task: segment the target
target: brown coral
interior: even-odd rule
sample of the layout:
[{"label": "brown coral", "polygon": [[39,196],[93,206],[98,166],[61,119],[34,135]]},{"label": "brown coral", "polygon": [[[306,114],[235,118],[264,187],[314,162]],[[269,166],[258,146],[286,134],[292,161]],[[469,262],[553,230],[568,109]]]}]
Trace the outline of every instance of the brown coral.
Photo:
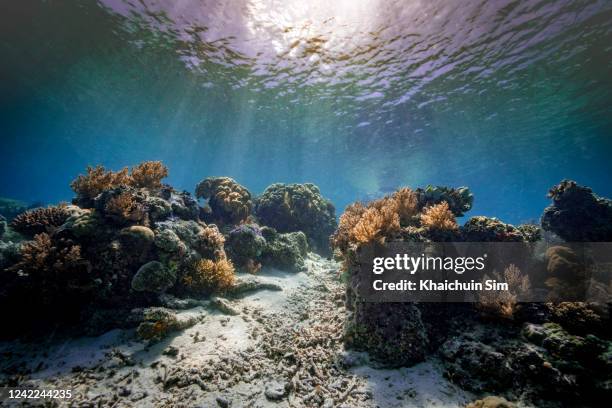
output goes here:
[{"label": "brown coral", "polygon": [[201,232],[198,233],[197,240],[197,249],[199,253],[206,257],[209,257],[215,259],[220,259],[225,257],[224,247],[225,239],[223,235],[215,225],[208,225],[203,228]]},{"label": "brown coral", "polygon": [[201,198],[208,199],[208,203],[216,220],[230,224],[235,224],[247,219],[251,212],[252,206],[251,195],[249,191],[230,177],[209,177],[200,182],[196,187],[196,197]]},{"label": "brown coral", "polygon": [[397,206],[397,210],[400,220],[400,224],[403,226],[409,225],[413,222],[413,218],[418,214],[418,207],[419,203],[418,196],[414,191],[408,188],[401,188],[390,196],[395,202]]},{"label": "brown coral", "polygon": [[16,216],[11,223],[11,228],[16,231],[24,235],[32,237],[37,234],[44,233],[51,233],[60,226],[64,224],[70,215],[64,204],[59,206],[53,206],[45,208],[39,208],[27,211]]},{"label": "brown coral", "polygon": [[450,210],[447,202],[444,201],[438,204],[428,207],[426,207],[420,217],[422,226],[430,230],[445,231],[453,231],[458,229],[458,225],[453,214]]},{"label": "brown coral", "polygon": [[331,246],[342,251],[346,251],[350,242],[350,232],[360,220],[366,208],[362,203],[357,202],[348,206],[340,217],[338,227],[330,239]]},{"label": "brown coral", "polygon": [[108,171],[100,165],[95,167],[88,166],[85,175],[79,175],[76,179],[71,182],[70,186],[77,195],[77,197],[81,204],[86,204],[102,192],[109,189],[124,185],[129,185],[131,182],[127,166],[118,172]]},{"label": "brown coral", "polygon": [[146,223],[147,214],[144,206],[135,199],[131,193],[125,191],[109,199],[104,206],[104,213],[110,218],[120,223],[137,222],[142,222]]},{"label": "brown coral", "polygon": [[224,257],[215,261],[208,259],[203,259],[196,261],[183,277],[183,284],[190,290],[197,292],[206,292],[223,291],[233,287],[235,280],[234,267],[231,261]]},{"label": "brown coral", "polygon": [[[503,276],[495,275],[496,280],[508,283],[508,290],[499,292],[489,291],[481,291],[479,294],[479,302],[477,306],[483,313],[492,317],[500,317],[504,319],[512,319],[519,299],[528,297],[531,291],[531,285],[529,277],[523,274],[519,268],[515,264],[510,264],[504,271]],[[482,281],[490,279],[486,274]]]},{"label": "brown coral", "polygon": [[168,168],[160,161],[146,161],[132,168],[131,175],[131,186],[138,188],[159,189],[162,185],[161,180],[168,176]]},{"label": "brown coral", "polygon": [[492,396],[488,396],[484,398],[479,400],[477,400],[472,402],[467,405],[466,408],[516,408],[515,404],[508,401],[502,397]]},{"label": "brown coral", "polygon": [[381,205],[368,208],[351,231],[349,235],[350,240],[357,243],[384,242],[387,237],[400,231],[400,218],[396,211],[397,208],[392,201],[387,201]]}]

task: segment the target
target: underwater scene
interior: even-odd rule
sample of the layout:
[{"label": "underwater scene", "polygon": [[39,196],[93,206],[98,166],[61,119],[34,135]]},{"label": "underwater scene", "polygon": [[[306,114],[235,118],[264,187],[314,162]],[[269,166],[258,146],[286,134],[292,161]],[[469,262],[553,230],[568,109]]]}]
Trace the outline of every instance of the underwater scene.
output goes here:
[{"label": "underwater scene", "polygon": [[173,0],[0,0],[0,250],[0,406],[91,407],[449,407],[491,408],[608,406],[612,394],[612,2],[579,0],[385,0]]}]

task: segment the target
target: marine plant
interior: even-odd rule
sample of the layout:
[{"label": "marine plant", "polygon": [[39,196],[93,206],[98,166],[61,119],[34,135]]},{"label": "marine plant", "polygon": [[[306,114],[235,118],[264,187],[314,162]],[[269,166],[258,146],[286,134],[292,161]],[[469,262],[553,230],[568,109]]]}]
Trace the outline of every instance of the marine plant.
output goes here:
[{"label": "marine plant", "polygon": [[70,215],[70,214],[66,209],[66,205],[61,205],[57,206],[52,206],[44,208],[39,208],[26,211],[16,216],[13,220],[10,225],[12,229],[26,236],[31,237],[37,234],[44,233],[51,233],[56,229],[66,222]]},{"label": "marine plant", "polygon": [[439,204],[434,205],[425,208],[420,216],[420,219],[422,226],[430,230],[441,231],[453,231],[459,229],[453,213],[449,210],[449,205],[445,200]]},{"label": "marine plant", "polygon": [[207,199],[214,218],[219,221],[230,224],[235,224],[244,220],[250,215],[252,207],[251,195],[249,191],[230,177],[210,177],[201,181],[196,187],[196,197],[200,198]]},{"label": "marine plant", "polygon": [[194,262],[185,272],[182,278],[182,282],[189,291],[208,293],[219,291],[224,291],[232,287],[235,281],[235,272],[234,267],[231,261],[224,257],[218,260],[201,259]]},{"label": "marine plant", "polygon": [[168,176],[168,168],[160,161],[145,161],[133,167],[130,174],[131,178],[130,183],[133,187],[139,188],[158,189],[162,186],[162,179]]},{"label": "marine plant", "polygon": [[70,186],[77,195],[76,202],[81,206],[90,207],[93,199],[98,195],[104,191],[124,185],[129,185],[131,180],[127,166],[118,172],[107,170],[103,166],[99,165],[95,167],[88,166],[84,175],[79,175],[76,179],[71,182]]}]

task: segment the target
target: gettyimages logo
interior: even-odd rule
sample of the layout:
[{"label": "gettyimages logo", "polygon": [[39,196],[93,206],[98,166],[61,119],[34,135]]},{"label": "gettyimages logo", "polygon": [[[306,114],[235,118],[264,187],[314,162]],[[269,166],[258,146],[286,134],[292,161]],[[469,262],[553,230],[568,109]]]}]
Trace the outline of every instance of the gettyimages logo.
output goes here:
[{"label": "gettyimages logo", "polygon": [[433,271],[438,270],[451,271],[457,274],[462,274],[468,271],[483,271],[485,268],[485,262],[487,254],[477,257],[453,257],[429,256],[422,253],[420,256],[411,256],[405,253],[403,254],[396,254],[395,257],[374,257],[372,271],[375,274],[381,274],[388,270],[393,270],[404,271],[411,274],[415,274],[421,271]]}]

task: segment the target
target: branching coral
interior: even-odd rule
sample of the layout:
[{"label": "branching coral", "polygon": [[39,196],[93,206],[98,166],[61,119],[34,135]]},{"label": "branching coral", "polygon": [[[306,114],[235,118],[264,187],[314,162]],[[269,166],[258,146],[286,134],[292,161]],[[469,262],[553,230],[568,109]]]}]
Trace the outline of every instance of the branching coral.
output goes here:
[{"label": "branching coral", "polygon": [[224,247],[225,239],[223,235],[215,225],[209,225],[204,227],[197,235],[197,245],[196,250],[205,257],[209,257],[215,259],[220,259],[225,257]]},{"label": "branching coral", "polygon": [[70,185],[73,190],[77,195],[77,200],[80,204],[85,205],[103,191],[123,185],[129,185],[131,182],[127,166],[118,172],[108,171],[102,166],[98,166],[94,167],[88,166],[85,175],[79,175]]},{"label": "branching coral", "polygon": [[244,220],[250,215],[252,206],[251,195],[249,191],[230,177],[210,177],[201,181],[196,187],[196,197],[201,198],[208,199],[208,203],[212,210],[213,216],[219,220],[230,224],[234,224]]},{"label": "branching coral", "polygon": [[129,191],[124,191],[108,199],[104,206],[104,211],[105,215],[119,223],[140,222],[145,222],[147,217],[146,211],[143,205],[137,201]]},{"label": "branching coral", "polygon": [[13,220],[10,225],[12,229],[24,235],[31,237],[37,234],[44,233],[51,233],[56,229],[66,222],[70,215],[65,205],[61,205],[44,208],[39,208],[27,211],[16,216]]},{"label": "branching coral", "polygon": [[386,203],[366,209],[355,226],[352,229],[349,234],[349,239],[354,242],[361,244],[372,242],[384,242],[387,237],[400,231],[400,219],[393,201],[388,200]]},{"label": "branching coral", "polygon": [[420,217],[422,226],[430,230],[449,231],[457,230],[458,226],[453,213],[450,211],[448,203],[444,201],[438,204],[425,208]]},{"label": "branching coral", "polygon": [[187,270],[182,279],[184,285],[191,291],[208,293],[218,291],[224,291],[232,287],[235,281],[234,267],[230,260],[224,258],[215,261],[208,259],[201,259],[197,261]]},{"label": "branching coral", "polygon": [[137,188],[159,189],[162,185],[161,180],[168,176],[168,168],[160,161],[146,161],[132,168],[131,175],[131,185]]},{"label": "branching coral", "polygon": [[[508,283],[508,291],[480,291],[479,298],[478,308],[487,315],[501,318],[510,319],[514,316],[514,312],[519,299],[525,299],[531,292],[531,285],[529,277],[523,274],[519,268],[515,264],[510,264],[504,271],[502,276],[495,275],[496,280]],[[490,279],[486,274],[482,281]]]},{"label": "branching coral", "polygon": [[467,187],[451,188],[443,186],[433,186],[429,185],[424,189],[419,188],[415,191],[418,197],[420,207],[423,208],[444,202],[448,203],[450,211],[456,216],[463,216],[465,212],[469,211],[472,207],[473,201],[473,195]]},{"label": "branching coral", "polygon": [[340,217],[338,227],[330,239],[330,241],[332,248],[340,250],[342,252],[346,251],[351,241],[351,237],[350,235],[351,231],[359,221],[366,210],[366,207],[359,201],[348,206]]},{"label": "branching coral", "polygon": [[400,224],[403,226],[409,225],[413,223],[413,219],[418,213],[419,207],[418,196],[415,192],[408,188],[401,188],[392,194],[391,198],[394,200],[397,206],[397,210],[400,220]]}]

